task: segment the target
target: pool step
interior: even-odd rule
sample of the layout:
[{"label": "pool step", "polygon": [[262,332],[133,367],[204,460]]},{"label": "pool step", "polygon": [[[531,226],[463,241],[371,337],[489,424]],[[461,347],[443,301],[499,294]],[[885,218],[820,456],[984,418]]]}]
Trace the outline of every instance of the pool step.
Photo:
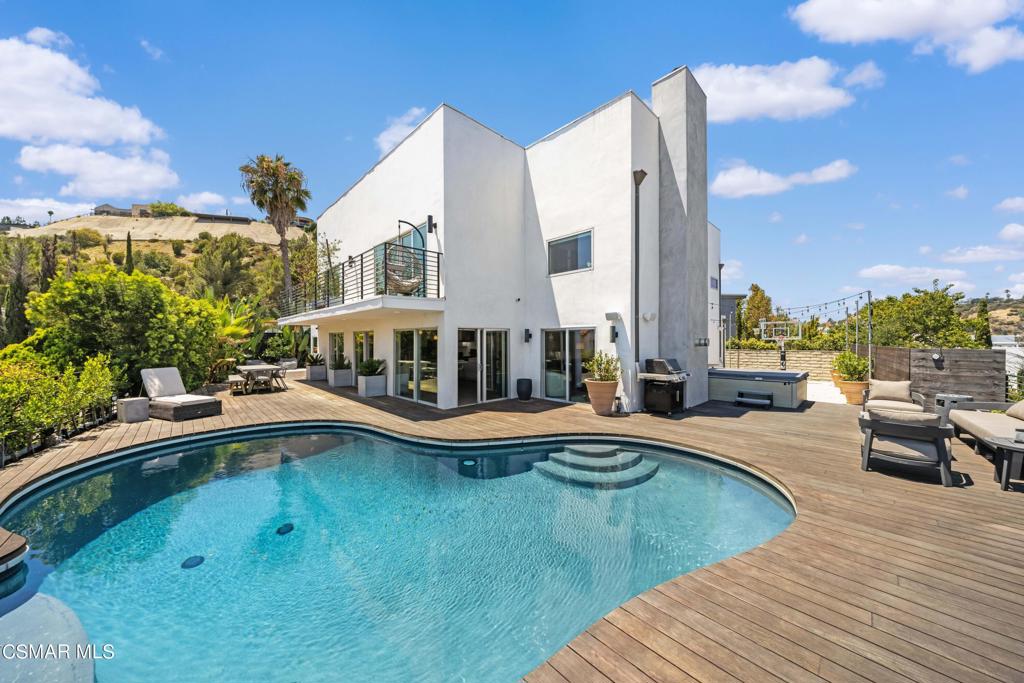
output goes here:
[{"label": "pool step", "polygon": [[625,469],[610,471],[597,471],[586,469],[581,469],[552,460],[536,462],[532,467],[544,475],[556,480],[588,487],[602,489],[623,489],[638,485],[647,481],[657,473],[659,466],[656,462],[644,460],[641,456],[636,463]]},{"label": "pool step", "polygon": [[618,455],[622,450],[620,446],[601,444],[578,444],[576,445],[569,445],[564,448],[565,453],[578,456],[584,456],[600,458],[603,457],[612,457]]},{"label": "pool step", "polygon": [[620,451],[612,455],[606,456],[583,455],[567,451],[551,454],[548,460],[575,469],[597,472],[609,472],[626,470],[639,464],[643,457],[640,453],[627,451]]}]

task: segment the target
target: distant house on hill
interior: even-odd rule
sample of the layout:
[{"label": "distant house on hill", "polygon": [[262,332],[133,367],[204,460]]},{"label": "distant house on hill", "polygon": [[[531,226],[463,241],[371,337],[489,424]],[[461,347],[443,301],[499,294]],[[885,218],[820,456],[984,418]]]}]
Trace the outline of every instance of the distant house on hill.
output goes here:
[{"label": "distant house on hill", "polygon": [[224,214],[199,213],[193,212],[192,214],[198,223],[207,222],[214,222],[223,223],[242,224],[247,225],[253,221],[250,217]]},{"label": "distant house on hill", "polygon": [[116,207],[108,203],[95,206],[92,214],[96,215],[100,215],[126,217],[130,217],[133,215],[131,209]]},{"label": "distant house on hill", "polygon": [[302,216],[296,216],[296,218],[292,221],[291,225],[299,228],[305,230],[311,227],[315,224],[314,220],[310,218]]}]

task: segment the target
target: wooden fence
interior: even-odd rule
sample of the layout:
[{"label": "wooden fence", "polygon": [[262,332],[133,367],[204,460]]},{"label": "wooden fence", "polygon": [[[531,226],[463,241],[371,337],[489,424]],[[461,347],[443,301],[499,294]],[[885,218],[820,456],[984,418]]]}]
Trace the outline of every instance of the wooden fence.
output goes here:
[{"label": "wooden fence", "polygon": [[[911,389],[924,395],[929,408],[934,407],[934,396],[939,393],[954,393],[972,395],[976,401],[1006,401],[1007,385],[1005,351],[1001,349],[913,349],[894,347],[875,347],[873,357],[873,377],[877,379],[911,381]],[[867,350],[863,346],[860,354],[866,356]]]}]

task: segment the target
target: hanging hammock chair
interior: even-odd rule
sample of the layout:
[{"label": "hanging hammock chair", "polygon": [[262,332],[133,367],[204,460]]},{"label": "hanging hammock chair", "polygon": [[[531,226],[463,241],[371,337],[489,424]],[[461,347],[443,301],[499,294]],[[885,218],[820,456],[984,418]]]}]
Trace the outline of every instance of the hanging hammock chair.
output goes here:
[{"label": "hanging hammock chair", "polygon": [[406,295],[414,294],[421,289],[424,281],[424,268],[421,255],[414,249],[400,245],[388,245],[386,256],[386,275],[388,292]]}]

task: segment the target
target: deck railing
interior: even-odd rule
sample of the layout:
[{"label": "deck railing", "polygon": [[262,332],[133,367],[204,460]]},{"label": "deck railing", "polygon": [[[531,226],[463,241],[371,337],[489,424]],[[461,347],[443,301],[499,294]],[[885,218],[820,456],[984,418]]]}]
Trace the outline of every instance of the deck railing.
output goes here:
[{"label": "deck railing", "polygon": [[395,295],[428,298],[441,298],[440,277],[441,253],[420,248],[384,243],[362,253],[351,257],[319,273],[313,280],[294,290],[290,298],[281,297],[280,316],[285,317],[384,295]]}]

